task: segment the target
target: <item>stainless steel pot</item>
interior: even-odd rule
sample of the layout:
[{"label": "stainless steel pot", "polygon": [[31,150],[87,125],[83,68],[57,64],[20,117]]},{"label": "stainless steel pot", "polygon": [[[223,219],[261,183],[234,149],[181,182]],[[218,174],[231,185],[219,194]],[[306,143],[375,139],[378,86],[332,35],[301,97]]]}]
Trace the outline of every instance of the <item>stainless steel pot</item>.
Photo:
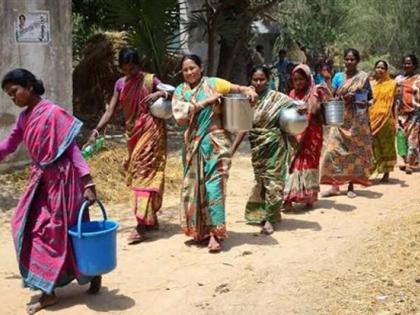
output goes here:
[{"label": "stainless steel pot", "polygon": [[154,102],[149,106],[150,111],[153,116],[157,118],[164,119],[168,119],[172,117],[172,104],[171,100],[167,100],[161,97]]},{"label": "stainless steel pot", "polygon": [[333,100],[322,104],[322,107],[324,112],[325,124],[331,126],[339,126],[343,124],[344,122],[344,102],[339,100]]},{"label": "stainless steel pot", "polygon": [[249,100],[245,95],[239,94],[228,94],[222,98],[222,111],[223,127],[227,130],[231,132],[239,132],[248,131],[252,128],[253,118],[253,110],[250,104]]},{"label": "stainless steel pot", "polygon": [[297,135],[303,132],[307,128],[308,124],[307,113],[301,114],[297,111],[297,107],[305,103],[298,101],[293,101],[293,106],[284,109],[280,112],[279,121],[280,128],[285,132],[291,135]]}]

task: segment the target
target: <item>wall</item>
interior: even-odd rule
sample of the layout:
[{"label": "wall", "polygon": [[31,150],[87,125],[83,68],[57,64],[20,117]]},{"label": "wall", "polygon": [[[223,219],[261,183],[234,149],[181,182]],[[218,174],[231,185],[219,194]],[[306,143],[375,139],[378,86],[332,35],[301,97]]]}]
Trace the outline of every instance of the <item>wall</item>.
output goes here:
[{"label": "wall", "polygon": [[[71,111],[72,107],[72,73],[71,0],[0,0],[0,77],[3,77],[5,73],[14,68],[20,67],[28,69],[38,77],[43,80],[46,90],[44,97],[53,101]],[[41,43],[17,43],[15,32],[15,23],[19,15],[33,12],[38,10],[49,11],[50,33],[50,42],[45,44]],[[20,111],[12,102],[4,92],[0,92],[0,139],[4,138],[10,131]],[[17,152],[6,160],[0,163],[0,172],[29,162],[24,151],[21,147]]]}]

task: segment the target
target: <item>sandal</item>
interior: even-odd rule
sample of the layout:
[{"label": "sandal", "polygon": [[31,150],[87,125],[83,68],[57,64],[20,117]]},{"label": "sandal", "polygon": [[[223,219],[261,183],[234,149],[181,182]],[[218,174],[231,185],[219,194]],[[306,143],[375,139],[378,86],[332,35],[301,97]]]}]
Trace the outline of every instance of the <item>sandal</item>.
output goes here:
[{"label": "sandal", "polygon": [[407,167],[405,168],[405,172],[407,175],[411,175],[413,173],[413,169],[411,167]]},{"label": "sandal", "polygon": [[272,224],[268,221],[267,220],[262,228],[260,233],[266,235],[270,235],[274,233],[274,228]]},{"label": "sandal", "polygon": [[353,191],[348,191],[347,193],[347,197],[350,198],[356,198],[357,196],[357,194]]}]

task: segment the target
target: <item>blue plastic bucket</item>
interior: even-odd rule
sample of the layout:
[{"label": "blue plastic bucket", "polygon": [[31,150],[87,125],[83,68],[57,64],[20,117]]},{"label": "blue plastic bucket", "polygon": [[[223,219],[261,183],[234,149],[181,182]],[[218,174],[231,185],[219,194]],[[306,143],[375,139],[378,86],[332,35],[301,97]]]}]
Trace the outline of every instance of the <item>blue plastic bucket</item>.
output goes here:
[{"label": "blue plastic bucket", "polygon": [[103,214],[104,220],[100,221],[92,221],[82,222],[84,211],[90,207],[87,201],[83,203],[78,216],[78,220],[76,225],[71,227],[68,232],[71,237],[77,265],[81,274],[89,276],[97,276],[112,271],[116,266],[117,259],[116,250],[116,232],[119,224],[113,220],[108,220],[105,208],[98,199],[97,202]]}]

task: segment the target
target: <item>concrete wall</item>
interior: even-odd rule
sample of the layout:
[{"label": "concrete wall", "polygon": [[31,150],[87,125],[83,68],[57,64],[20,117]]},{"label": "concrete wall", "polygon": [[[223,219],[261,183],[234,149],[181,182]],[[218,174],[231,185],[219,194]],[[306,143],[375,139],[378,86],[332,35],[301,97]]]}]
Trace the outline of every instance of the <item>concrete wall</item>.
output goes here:
[{"label": "concrete wall", "polygon": [[[71,111],[72,107],[72,73],[71,0],[0,0],[0,77],[3,77],[5,73],[14,68],[20,67],[28,69],[44,82],[46,90],[44,97],[49,99]],[[15,22],[19,15],[33,12],[38,10],[49,11],[50,25],[50,42],[45,44],[39,43],[17,43],[15,35]],[[0,91],[0,139],[4,138],[10,131],[19,113],[19,109],[12,102],[6,94]],[[0,163],[0,171],[29,162],[24,151],[21,147],[17,152],[6,160]]]}]

